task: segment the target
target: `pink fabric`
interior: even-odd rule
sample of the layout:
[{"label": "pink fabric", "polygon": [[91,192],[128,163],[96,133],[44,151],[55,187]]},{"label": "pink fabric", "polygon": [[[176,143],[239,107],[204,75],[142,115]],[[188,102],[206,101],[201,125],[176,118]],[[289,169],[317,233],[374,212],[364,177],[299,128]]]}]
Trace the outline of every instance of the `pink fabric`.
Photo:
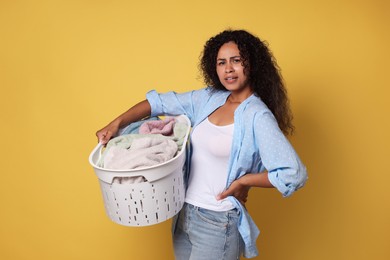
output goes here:
[{"label": "pink fabric", "polygon": [[168,117],[163,120],[157,120],[147,121],[142,124],[139,129],[139,133],[142,134],[161,134],[167,136],[169,136],[173,134],[173,130],[175,122],[175,119],[172,117]]}]

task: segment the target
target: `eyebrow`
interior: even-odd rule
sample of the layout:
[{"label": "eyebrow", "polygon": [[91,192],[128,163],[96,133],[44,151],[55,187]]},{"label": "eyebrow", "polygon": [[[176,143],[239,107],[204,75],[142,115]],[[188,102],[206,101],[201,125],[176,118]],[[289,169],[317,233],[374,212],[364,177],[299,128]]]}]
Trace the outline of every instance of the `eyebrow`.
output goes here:
[{"label": "eyebrow", "polygon": [[[241,56],[233,56],[228,59],[242,58],[241,57]],[[217,58],[217,60],[226,60],[226,58]]]}]

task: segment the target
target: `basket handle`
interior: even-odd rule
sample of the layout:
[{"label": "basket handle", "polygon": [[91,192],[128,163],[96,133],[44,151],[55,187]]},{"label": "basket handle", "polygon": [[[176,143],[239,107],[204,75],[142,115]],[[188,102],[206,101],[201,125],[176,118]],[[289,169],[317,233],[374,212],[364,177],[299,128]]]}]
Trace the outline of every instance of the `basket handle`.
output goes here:
[{"label": "basket handle", "polygon": [[98,153],[97,163],[98,162],[100,162],[102,155],[102,149],[103,145],[100,141],[99,143],[95,149],[98,149],[96,150],[100,149]]},{"label": "basket handle", "polygon": [[97,164],[101,159],[102,155],[102,147],[104,146],[100,141],[97,146],[94,148],[89,157],[89,161],[92,165],[96,165],[95,164],[93,161],[93,157],[97,152],[98,157],[96,161]]}]

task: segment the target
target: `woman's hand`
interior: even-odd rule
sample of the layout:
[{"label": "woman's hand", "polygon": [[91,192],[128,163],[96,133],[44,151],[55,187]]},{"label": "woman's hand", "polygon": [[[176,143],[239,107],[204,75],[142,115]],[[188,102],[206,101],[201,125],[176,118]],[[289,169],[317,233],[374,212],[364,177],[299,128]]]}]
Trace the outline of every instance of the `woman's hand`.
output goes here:
[{"label": "woman's hand", "polygon": [[245,207],[245,203],[247,202],[247,199],[250,187],[243,184],[242,179],[245,178],[245,175],[239,179],[235,180],[228,188],[217,196],[217,200],[221,200],[224,199],[229,196],[233,196],[234,197]]},{"label": "woman's hand", "polygon": [[104,145],[105,144],[114,136],[118,133],[119,129],[119,125],[113,122],[112,122],[102,129],[96,132],[96,135],[98,139],[98,141]]},{"label": "woman's hand", "polygon": [[113,137],[117,134],[120,128],[125,126],[129,124],[140,120],[145,117],[150,116],[151,112],[151,108],[149,102],[146,100],[144,100],[135,105],[115,119],[104,128],[96,132],[96,136],[97,136],[100,143],[105,144]]},{"label": "woman's hand", "polygon": [[274,187],[270,182],[268,178],[268,171],[258,173],[248,173],[244,175],[238,179],[232,182],[230,186],[227,189],[217,196],[217,200],[221,200],[229,196],[234,196],[244,207],[247,200],[249,189],[252,187],[272,188]]}]

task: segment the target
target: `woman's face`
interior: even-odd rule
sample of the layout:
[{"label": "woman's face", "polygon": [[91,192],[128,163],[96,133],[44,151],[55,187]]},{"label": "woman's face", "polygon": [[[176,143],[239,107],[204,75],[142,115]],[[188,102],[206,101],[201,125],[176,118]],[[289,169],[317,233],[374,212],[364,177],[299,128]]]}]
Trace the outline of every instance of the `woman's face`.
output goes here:
[{"label": "woman's face", "polygon": [[239,93],[244,91],[245,92],[252,92],[248,82],[248,78],[245,72],[245,66],[244,68],[242,57],[240,56],[240,52],[237,45],[233,42],[228,42],[221,46],[217,55],[216,70],[220,81],[223,86],[228,90],[234,93],[235,92]]}]

